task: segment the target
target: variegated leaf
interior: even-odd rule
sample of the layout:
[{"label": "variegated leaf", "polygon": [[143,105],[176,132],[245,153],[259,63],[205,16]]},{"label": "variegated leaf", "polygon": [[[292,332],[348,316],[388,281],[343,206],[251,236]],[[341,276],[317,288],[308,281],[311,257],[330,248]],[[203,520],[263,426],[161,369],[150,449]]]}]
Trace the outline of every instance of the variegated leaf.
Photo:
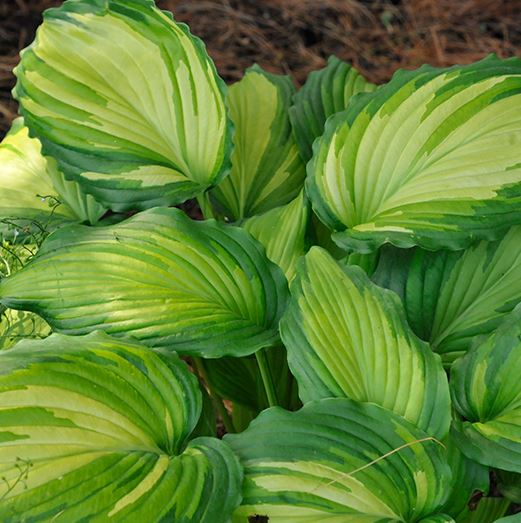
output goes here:
[{"label": "variegated leaf", "polygon": [[301,90],[295,94],[293,104],[290,110],[290,116],[293,129],[302,158],[307,162],[312,156],[312,145],[315,139],[321,136],[324,131],[324,125],[328,117],[347,108],[354,95],[365,92],[373,92],[377,86],[369,82],[352,66],[334,56],[330,56],[326,67],[310,74]]},{"label": "variegated leaf", "polygon": [[230,514],[240,501],[241,470],[237,459],[225,443],[211,438],[188,439],[198,420],[201,409],[201,398],[195,378],[176,354],[151,350],[132,343],[115,340],[101,332],[80,338],[54,335],[44,341],[22,342],[11,350],[0,353],[0,471],[3,481],[0,485],[0,520],[5,521],[38,521],[69,522],[82,520],[123,522],[138,521],[156,522],[175,521],[217,523],[229,521]]},{"label": "variegated leaf", "polygon": [[380,523],[454,521],[449,516],[437,515],[447,495],[450,482],[450,472],[442,446],[399,416],[376,405],[360,403],[346,399],[332,398],[310,403],[297,412],[291,413],[276,407],[266,410],[242,434],[225,436],[225,440],[240,458],[245,470],[242,505],[235,511],[233,521],[244,523],[256,514],[268,517],[270,523],[292,523],[325,521],[335,523]]},{"label": "variegated leaf", "polygon": [[521,227],[516,226],[511,228],[501,240],[494,242],[481,241],[462,251],[443,251],[431,252],[419,248],[405,250],[387,246],[381,249],[378,266],[371,279],[378,284],[395,291],[403,300],[409,324],[419,337],[429,342],[433,350],[440,354],[445,365],[449,366],[470,348],[475,337],[492,333],[506,316],[521,300]]},{"label": "variegated leaf", "polygon": [[41,140],[45,154],[55,157],[67,178],[76,180],[90,193],[114,210],[141,209],[159,205],[173,205],[194,196],[220,181],[228,171],[231,139],[224,99],[225,86],[218,76],[200,40],[192,36],[185,25],[176,23],[167,13],[159,10],[152,0],[74,0],[47,11],[34,43],[22,53],[21,63],[15,70],[18,80],[14,93],[27,124],[33,134]]},{"label": "variegated leaf", "polygon": [[156,208],[141,213],[117,225],[100,228],[73,226],[63,228],[48,237],[37,255],[22,270],[0,282],[0,302],[9,307],[38,313],[58,332],[77,335],[100,329],[117,336],[131,336],[149,346],[172,349],[183,353],[214,358],[225,355],[242,356],[279,342],[278,324],[287,300],[287,283],[281,270],[267,259],[261,245],[242,229],[211,221],[194,222],[178,209]]},{"label": "variegated leaf", "polygon": [[329,120],[324,134],[317,145],[312,162],[308,166],[308,193],[319,216],[335,233],[333,238],[341,247],[368,252],[387,241],[402,248],[417,245],[429,249],[465,247],[477,238],[494,239],[500,236],[508,226],[521,223],[521,211],[518,203],[521,193],[521,59],[513,58],[503,61],[493,56],[474,64],[443,69],[425,66],[415,71],[399,71],[390,82],[373,93],[358,97],[344,113],[339,113]]},{"label": "variegated leaf", "polygon": [[[41,153],[41,146],[38,140],[29,137],[28,130],[24,125],[23,119],[19,118],[14,122],[10,131],[0,144],[0,220],[5,219],[22,232],[26,228],[32,229],[32,223],[37,222],[40,228],[49,229],[56,225],[75,221],[95,223],[104,213],[105,209],[90,196],[83,193],[77,183],[66,181],[63,176],[57,169],[54,161],[43,157]],[[0,230],[4,235],[8,235],[7,227],[0,225]]]},{"label": "variegated leaf", "polygon": [[16,311],[11,309],[3,310],[0,306],[0,350],[6,349],[10,348],[20,341],[33,338],[40,339],[46,338],[51,332],[49,325],[43,319],[37,315],[32,313],[21,311]]},{"label": "variegated leaf", "polygon": [[454,405],[462,419],[455,419],[451,431],[460,450],[470,458],[485,465],[519,473],[521,472],[521,382],[519,378],[521,371],[521,308],[517,307],[498,329],[482,342],[473,347],[466,355],[455,362],[451,369],[451,389]]},{"label": "variegated leaf", "polygon": [[230,115],[235,127],[234,142],[235,146],[232,156],[232,169],[230,174],[212,193],[213,198],[222,209],[227,218],[233,221],[263,213],[271,209],[287,204],[297,196],[302,188],[305,176],[305,168],[292,134],[288,111],[291,101],[291,97],[295,89],[289,77],[267,73],[258,66],[254,66],[247,71],[243,79],[230,87],[228,101]]},{"label": "variegated leaf", "polygon": [[481,242],[462,252],[447,252],[429,253],[418,250],[412,260],[407,279],[405,299],[407,314],[411,325],[420,337],[429,341],[435,351],[441,354],[445,362],[450,363],[469,349],[475,336],[492,333],[505,317],[521,300],[521,227],[514,227],[498,242]]},{"label": "variegated leaf", "polygon": [[268,258],[281,267],[289,282],[294,278],[298,258],[306,252],[306,235],[310,212],[308,201],[303,190],[298,197],[287,205],[273,209],[261,215],[253,217],[245,221],[242,225],[248,232],[264,245]]},{"label": "variegated leaf", "polygon": [[289,365],[299,384],[299,394],[304,402],[330,397],[347,397],[355,400],[373,402],[397,413],[427,432],[442,439],[449,429],[450,409],[448,383],[439,356],[434,354],[427,345],[416,337],[407,324],[402,304],[394,293],[375,286],[360,267],[349,267],[339,264],[323,249],[314,246],[301,262],[291,289],[292,299],[281,323],[281,336],[288,350]]}]

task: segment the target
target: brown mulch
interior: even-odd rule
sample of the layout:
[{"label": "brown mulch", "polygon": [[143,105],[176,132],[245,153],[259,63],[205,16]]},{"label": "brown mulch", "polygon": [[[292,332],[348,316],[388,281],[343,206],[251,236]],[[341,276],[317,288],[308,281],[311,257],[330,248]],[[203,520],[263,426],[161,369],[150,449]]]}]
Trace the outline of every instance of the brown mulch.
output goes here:
[{"label": "brown mulch", "polygon": [[[291,74],[299,86],[310,71],[322,67],[331,53],[352,63],[374,82],[386,82],[398,67],[414,68],[426,62],[436,65],[449,65],[474,61],[492,52],[504,57],[521,54],[521,0],[191,0],[158,0],[158,5],[174,12],[177,19],[188,23],[193,32],[204,39],[221,75],[229,82],[239,79],[245,68],[256,62],[272,72]],[[18,51],[30,43],[45,8],[61,4],[59,0],[0,0],[0,136],[7,130],[10,120],[16,115],[16,104],[9,98],[14,79],[11,71],[18,61]]]}]

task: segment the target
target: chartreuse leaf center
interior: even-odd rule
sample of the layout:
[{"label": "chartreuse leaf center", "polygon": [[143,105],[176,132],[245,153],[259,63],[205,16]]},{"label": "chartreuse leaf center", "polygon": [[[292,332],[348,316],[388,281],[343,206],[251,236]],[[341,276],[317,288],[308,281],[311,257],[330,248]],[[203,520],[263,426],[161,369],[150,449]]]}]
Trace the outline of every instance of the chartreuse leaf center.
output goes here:
[{"label": "chartreuse leaf center", "polygon": [[[275,407],[265,411],[242,434],[228,435],[225,439],[239,456],[245,470],[242,505],[235,512],[234,521],[241,522],[256,514],[269,516],[269,521],[278,523],[324,521],[351,523],[360,522],[416,522],[437,514],[443,502],[450,477],[450,471],[441,445],[402,418],[383,408],[346,399],[337,398],[310,402],[294,414]],[[437,521],[453,521],[449,516],[443,516]]]},{"label": "chartreuse leaf center", "polygon": [[468,66],[440,69],[425,66],[416,71],[397,73],[391,82],[371,94],[356,98],[345,111],[329,119],[324,134],[316,146],[312,162],[308,166],[308,189],[315,209],[323,221],[336,232],[334,239],[341,246],[367,252],[387,241],[404,248],[417,245],[430,249],[443,247],[460,248],[470,244],[473,238],[498,238],[507,226],[520,223],[521,217],[515,208],[521,185],[521,163],[518,151],[521,140],[521,61],[515,58],[505,61],[491,57]]},{"label": "chartreuse leaf center", "polygon": [[255,65],[247,71],[243,79],[230,87],[228,101],[231,118],[235,126],[234,142],[235,146],[232,156],[232,167],[230,175],[211,193],[217,208],[221,209],[224,215],[233,221],[249,217],[289,203],[301,190],[305,176],[305,169],[292,133],[288,112],[295,89],[289,77],[270,74]]},{"label": "chartreuse leaf center", "polygon": [[281,323],[282,338],[288,350],[289,365],[299,384],[299,395],[304,402],[330,397],[346,397],[360,401],[374,402],[401,415],[430,434],[442,439],[447,434],[450,418],[448,383],[439,356],[433,354],[429,347],[414,335],[407,324],[402,305],[396,295],[373,284],[361,268],[341,266],[323,249],[314,246],[301,261],[292,288],[292,299]]},{"label": "chartreuse leaf center", "polygon": [[275,208],[260,215],[252,217],[244,221],[242,226],[259,241],[265,246],[267,257],[283,269],[287,279],[291,281],[295,275],[298,258],[305,253],[307,246],[306,236],[310,214],[309,204],[303,190],[300,195],[287,205]]},{"label": "chartreuse leaf center", "polygon": [[112,0],[108,2],[67,2],[60,8],[47,11],[34,43],[24,51],[16,73],[18,79],[15,94],[30,131],[41,140],[45,154],[53,155],[68,179],[74,179],[98,199],[115,210],[123,210],[176,204],[196,195],[219,181],[228,171],[231,135],[224,99],[225,88],[201,42],[190,34],[186,26],[179,24],[146,0]]},{"label": "chartreuse leaf center", "polygon": [[187,442],[201,413],[201,395],[195,379],[186,366],[175,354],[151,350],[139,345],[116,340],[102,333],[95,333],[85,337],[70,337],[55,334],[43,341],[20,342],[15,348],[0,354],[0,471],[3,481],[0,487],[0,517],[4,522],[25,519],[63,521],[164,521],[225,522],[240,500],[241,471],[237,459],[226,445],[216,439],[200,438]]},{"label": "chartreuse leaf center", "polygon": [[101,228],[65,227],[48,238],[35,258],[24,269],[0,282],[0,302],[10,307],[39,313],[57,331],[68,334],[84,334],[99,329],[120,336],[131,336],[149,346],[173,349],[183,353],[208,357],[243,356],[279,342],[278,323],[287,299],[287,283],[281,270],[267,259],[262,248],[246,231],[214,222],[194,222],[178,209],[157,208],[139,214],[120,224]]},{"label": "chartreuse leaf center", "polygon": [[49,230],[64,223],[79,222],[95,223],[107,211],[92,196],[84,194],[77,183],[68,181],[56,167],[56,162],[52,159],[47,159],[42,155],[39,140],[30,138],[22,118],[15,120],[10,131],[0,144],[0,184],[2,189],[0,195],[0,219],[13,225],[10,230],[5,224],[0,223],[0,233],[5,237],[12,237],[14,226],[20,234],[26,230],[30,231],[35,229],[37,224],[42,228]]}]

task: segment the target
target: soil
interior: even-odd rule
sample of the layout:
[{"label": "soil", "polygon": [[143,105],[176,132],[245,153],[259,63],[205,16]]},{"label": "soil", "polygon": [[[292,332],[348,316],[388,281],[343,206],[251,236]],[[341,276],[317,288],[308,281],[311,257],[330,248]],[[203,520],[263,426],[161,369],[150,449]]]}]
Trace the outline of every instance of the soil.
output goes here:
[{"label": "soil", "polygon": [[[414,68],[426,62],[442,66],[475,61],[492,52],[504,57],[521,54],[521,0],[239,0],[157,0],[159,7],[173,11],[177,20],[187,22],[194,33],[204,39],[222,77],[229,82],[238,80],[246,68],[256,62],[271,72],[291,74],[296,84],[301,85],[310,71],[324,66],[328,55],[333,54],[350,62],[372,81],[379,83],[387,81],[397,68]],[[9,96],[15,81],[11,71],[19,59],[18,52],[32,41],[44,9],[61,4],[59,0],[0,0],[0,137],[5,132],[16,113],[16,104]]]}]

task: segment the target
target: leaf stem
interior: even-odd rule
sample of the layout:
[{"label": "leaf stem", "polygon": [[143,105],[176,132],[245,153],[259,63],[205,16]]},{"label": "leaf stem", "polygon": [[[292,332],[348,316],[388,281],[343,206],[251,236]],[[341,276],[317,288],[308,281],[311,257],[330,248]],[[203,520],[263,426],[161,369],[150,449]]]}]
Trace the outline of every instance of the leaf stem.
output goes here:
[{"label": "leaf stem", "polygon": [[201,210],[204,219],[208,219],[215,218],[212,207],[209,201],[207,192],[203,192],[197,196],[197,201]]},{"label": "leaf stem", "polygon": [[211,399],[222,420],[227,432],[232,433],[236,432],[233,422],[226,408],[220,395],[215,391],[208,378],[202,359],[199,357],[193,357],[192,359],[195,367],[200,377],[204,382],[208,390]]},{"label": "leaf stem", "polygon": [[270,372],[269,365],[266,355],[265,349],[261,349],[255,353],[256,359],[258,364],[262,379],[268,401],[270,407],[279,406],[279,402],[277,396],[276,390],[273,381],[272,376]]}]

